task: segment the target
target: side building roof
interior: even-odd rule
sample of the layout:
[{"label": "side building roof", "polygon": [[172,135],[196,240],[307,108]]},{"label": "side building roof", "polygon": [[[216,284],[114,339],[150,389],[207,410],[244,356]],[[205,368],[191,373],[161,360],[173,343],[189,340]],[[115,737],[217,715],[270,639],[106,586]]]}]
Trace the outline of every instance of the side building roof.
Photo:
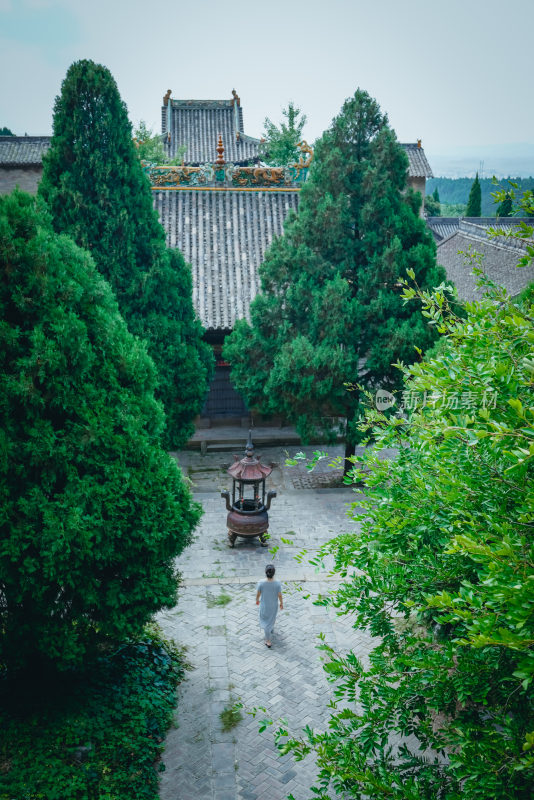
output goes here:
[{"label": "side building roof", "polygon": [[42,158],[50,146],[51,136],[0,136],[0,166],[5,167],[23,167],[28,166],[40,167],[42,163]]},{"label": "side building roof", "polygon": [[[478,277],[473,274],[473,267],[478,265],[471,262],[466,253],[475,252],[483,256],[482,267],[487,276],[496,284],[504,287],[512,297],[518,294],[534,281],[534,265],[518,268],[519,259],[526,253],[526,242],[507,236],[491,236],[490,227],[498,229],[494,218],[491,225],[480,225],[481,218],[459,219],[456,230],[437,244],[437,261],[445,269],[448,279],[455,284],[460,299],[466,301],[480,300],[485,289],[477,287]],[[508,231],[513,224],[517,225],[518,218],[509,218]],[[500,229],[506,231],[506,227],[502,224]]]},{"label": "side building roof", "polygon": [[[460,222],[464,223],[464,231],[466,225],[473,225],[477,228],[481,228],[488,232],[491,229],[507,231],[516,226],[522,219],[515,217],[498,218],[494,217],[473,217],[469,218],[447,217],[427,217],[427,223],[437,244],[441,242],[458,231],[460,227]],[[523,221],[530,224],[526,217]]]},{"label": "side building roof", "polygon": [[408,173],[411,178],[430,178],[434,176],[421,144],[421,139],[414,143],[400,143],[408,158],[409,164],[409,168]]}]

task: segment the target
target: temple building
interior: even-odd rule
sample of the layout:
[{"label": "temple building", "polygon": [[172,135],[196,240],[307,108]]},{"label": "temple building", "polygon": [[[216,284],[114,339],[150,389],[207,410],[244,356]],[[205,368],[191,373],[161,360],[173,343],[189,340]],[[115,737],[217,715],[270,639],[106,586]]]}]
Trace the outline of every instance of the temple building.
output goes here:
[{"label": "temple building", "polygon": [[[168,246],[179,248],[192,266],[194,305],[216,354],[216,374],[203,413],[206,424],[244,417],[247,412],[242,400],[232,387],[229,378],[230,369],[221,356],[222,343],[238,319],[249,317],[250,304],[259,290],[259,267],[273,238],[282,234],[284,222],[289,212],[297,210],[299,191],[306,178],[313,155],[312,149],[303,141],[298,162],[287,167],[266,167],[261,161],[261,140],[245,134],[242,103],[234,89],[229,100],[192,100],[174,99],[169,89],[162,103],[162,140],[169,158],[181,158],[181,166],[146,165],[146,169],[154,194],[154,203],[167,234]],[[424,197],[426,180],[432,173],[420,141],[414,144],[403,144],[409,163],[408,179],[411,186]]]},{"label": "temple building", "polygon": [[238,319],[249,317],[250,304],[259,290],[259,267],[272,240],[283,232],[283,224],[289,212],[297,210],[299,193],[313,156],[311,149],[304,141],[298,162],[288,167],[265,167],[260,160],[260,140],[244,134],[241,100],[234,90],[232,100],[173,100],[167,92],[162,110],[162,136],[169,158],[181,154],[182,166],[146,165],[146,169],[154,194],[154,204],[166,232],[169,247],[178,247],[192,267],[194,305],[215,352],[216,372],[202,417],[212,422],[242,419],[248,414],[243,401],[229,381],[230,368],[221,357],[222,343]]},{"label": "temple building", "polygon": [[[248,413],[243,401],[229,381],[229,366],[223,362],[221,351],[225,336],[233,329],[236,320],[249,317],[250,304],[259,290],[259,267],[273,238],[282,234],[286,215],[298,209],[298,197],[313,158],[312,148],[302,141],[297,163],[284,167],[268,167],[262,161],[262,140],[245,134],[242,102],[234,89],[230,99],[212,100],[174,99],[169,89],[163,99],[161,111],[163,145],[168,157],[180,161],[179,166],[143,164],[152,188],[154,204],[166,233],[168,245],[181,250],[192,268],[193,303],[216,355],[216,373],[203,413],[204,425],[244,419]],[[487,231],[496,220],[467,220],[432,218],[427,221],[437,243],[438,260],[457,287],[461,298],[471,300],[478,295],[470,268],[459,253],[470,245],[485,255],[485,264],[492,279],[517,295],[534,277],[529,270],[517,270],[516,266],[525,249],[508,239],[493,240]],[[0,136],[0,193],[10,192],[16,184],[26,191],[35,192],[42,172],[42,158],[50,144],[50,137],[17,137]],[[432,172],[419,139],[416,143],[401,144],[408,158],[408,183],[425,198],[426,180]]]},{"label": "temple building", "polygon": [[35,194],[42,174],[42,158],[50,146],[51,136],[0,136],[0,194],[8,194],[17,186],[24,191]]}]

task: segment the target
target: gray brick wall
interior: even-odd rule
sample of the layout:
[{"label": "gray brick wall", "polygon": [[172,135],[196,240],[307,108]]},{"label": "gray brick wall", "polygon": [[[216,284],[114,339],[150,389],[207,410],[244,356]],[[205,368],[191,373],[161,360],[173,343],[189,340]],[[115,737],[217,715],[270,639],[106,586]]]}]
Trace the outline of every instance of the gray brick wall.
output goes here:
[{"label": "gray brick wall", "polygon": [[0,194],[5,194],[9,193],[18,185],[21,190],[28,192],[32,194],[36,194],[38,184],[42,174],[42,167],[10,167],[10,168],[0,168]]}]

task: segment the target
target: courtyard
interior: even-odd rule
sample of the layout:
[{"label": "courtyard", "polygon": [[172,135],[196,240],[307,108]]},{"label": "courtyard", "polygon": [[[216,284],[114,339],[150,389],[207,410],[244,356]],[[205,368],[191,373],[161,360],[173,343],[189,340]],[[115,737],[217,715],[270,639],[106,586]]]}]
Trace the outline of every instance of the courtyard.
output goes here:
[{"label": "courtyard", "polygon": [[[161,800],[274,800],[281,800],[291,793],[296,800],[308,799],[315,774],[313,762],[295,765],[290,756],[279,757],[273,738],[273,726],[259,734],[260,713],[255,719],[246,710],[263,706],[273,721],[283,717],[294,733],[308,725],[320,728],[326,726],[326,707],[331,691],[316,648],[320,633],[340,652],[350,649],[363,658],[372,646],[372,637],[351,627],[351,618],[336,615],[335,610],[313,605],[313,600],[335,587],[340,579],[330,572],[331,563],[315,567],[308,562],[331,537],[358,525],[346,515],[350,505],[358,497],[350,487],[339,487],[341,474],[322,461],[312,474],[303,466],[285,467],[286,448],[257,449],[263,463],[275,465],[267,484],[278,492],[270,511],[270,541],[265,549],[256,538],[250,542],[238,538],[234,549],[228,547],[225,524],[226,512],[220,491],[231,486],[225,470],[232,460],[232,453],[180,453],[177,457],[186,475],[193,481],[194,497],[205,509],[195,542],[177,559],[183,580],[177,607],[158,616],[164,632],[186,648],[186,657],[192,667],[179,689],[176,724],[168,733],[163,759],[165,766],[161,786]],[[264,646],[255,603],[255,584],[264,577],[264,566],[272,560],[284,590],[284,610],[279,612],[271,651]],[[237,701],[243,703],[242,720],[225,732],[220,715]],[[341,455],[341,447],[328,449],[331,455]],[[300,560],[294,558],[305,549],[307,554]]]}]

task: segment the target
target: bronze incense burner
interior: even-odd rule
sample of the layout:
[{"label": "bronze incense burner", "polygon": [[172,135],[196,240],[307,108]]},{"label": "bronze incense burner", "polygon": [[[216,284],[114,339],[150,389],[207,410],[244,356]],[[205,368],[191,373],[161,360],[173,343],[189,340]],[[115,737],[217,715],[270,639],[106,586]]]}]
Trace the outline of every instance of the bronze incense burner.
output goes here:
[{"label": "bronze incense burner", "polygon": [[249,436],[246,444],[245,455],[242,459],[235,455],[235,462],[228,468],[228,473],[233,479],[232,495],[230,500],[230,492],[226,491],[221,493],[221,497],[225,498],[228,512],[227,522],[229,545],[233,547],[238,536],[247,539],[259,536],[262,547],[267,545],[266,534],[269,526],[268,513],[272,500],[276,495],[276,491],[270,490],[266,495],[265,480],[272,472],[272,468],[262,464],[259,458],[254,455],[254,447],[249,430]]}]

